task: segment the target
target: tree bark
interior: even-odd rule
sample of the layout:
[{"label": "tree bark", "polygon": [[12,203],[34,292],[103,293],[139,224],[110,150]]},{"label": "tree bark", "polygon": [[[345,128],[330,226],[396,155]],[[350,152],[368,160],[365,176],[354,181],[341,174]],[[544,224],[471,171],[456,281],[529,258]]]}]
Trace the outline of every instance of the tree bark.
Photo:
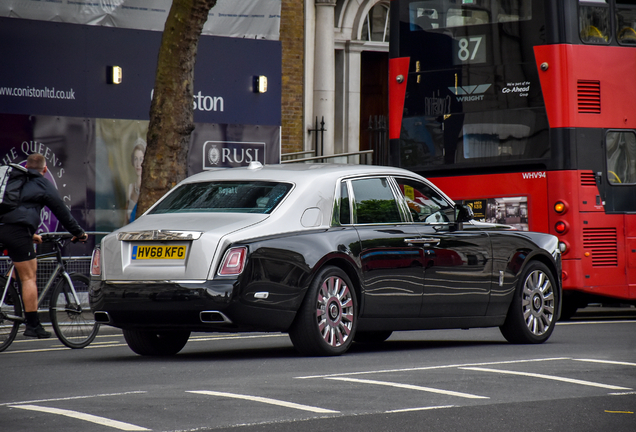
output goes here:
[{"label": "tree bark", "polygon": [[150,119],[147,137],[147,146],[142,167],[142,180],[136,215],[138,217],[175,185],[187,176],[187,159],[190,136],[194,128],[193,115],[193,96],[194,70],[199,39],[210,9],[216,4],[216,0],[173,0],[166,22],[159,52],[155,83],[150,111]]}]

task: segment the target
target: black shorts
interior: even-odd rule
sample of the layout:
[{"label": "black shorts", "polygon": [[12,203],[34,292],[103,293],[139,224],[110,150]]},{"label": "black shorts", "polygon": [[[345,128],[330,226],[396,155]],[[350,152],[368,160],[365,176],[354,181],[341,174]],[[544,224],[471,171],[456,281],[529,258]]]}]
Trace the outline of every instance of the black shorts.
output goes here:
[{"label": "black shorts", "polygon": [[0,242],[2,245],[2,250],[7,250],[10,257],[14,262],[19,262],[28,261],[36,258],[32,235],[29,228],[24,225],[14,224],[0,224]]}]

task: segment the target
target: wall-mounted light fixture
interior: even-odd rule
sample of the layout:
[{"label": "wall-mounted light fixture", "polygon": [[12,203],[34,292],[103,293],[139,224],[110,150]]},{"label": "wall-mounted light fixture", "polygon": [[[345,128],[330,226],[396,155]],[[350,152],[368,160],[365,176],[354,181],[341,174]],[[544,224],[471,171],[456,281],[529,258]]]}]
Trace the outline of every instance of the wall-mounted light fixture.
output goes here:
[{"label": "wall-mounted light fixture", "polygon": [[122,68],[118,66],[107,66],[107,83],[110,84],[120,84],[122,81]]},{"label": "wall-mounted light fixture", "polygon": [[253,89],[254,93],[265,93],[267,90],[267,77],[262,75],[260,76],[254,76],[253,85]]}]

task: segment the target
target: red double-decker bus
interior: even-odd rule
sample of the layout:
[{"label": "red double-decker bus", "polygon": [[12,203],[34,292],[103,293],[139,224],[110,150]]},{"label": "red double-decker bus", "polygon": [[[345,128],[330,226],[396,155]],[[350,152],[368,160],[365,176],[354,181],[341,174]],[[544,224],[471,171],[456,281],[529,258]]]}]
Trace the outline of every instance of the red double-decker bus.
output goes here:
[{"label": "red double-decker bus", "polygon": [[471,204],[477,217],[485,221],[505,223],[522,229],[556,234],[562,243],[563,259],[564,316],[568,316],[591,301],[636,302],[636,0],[392,0],[389,81],[390,164],[405,167],[429,178],[454,199]]}]

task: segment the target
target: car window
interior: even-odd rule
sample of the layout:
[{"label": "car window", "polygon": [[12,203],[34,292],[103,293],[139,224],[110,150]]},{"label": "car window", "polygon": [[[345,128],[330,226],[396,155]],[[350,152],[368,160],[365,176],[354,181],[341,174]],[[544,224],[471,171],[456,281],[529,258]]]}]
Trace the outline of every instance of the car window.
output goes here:
[{"label": "car window", "polygon": [[354,198],[356,221],[359,224],[398,223],[402,221],[396,200],[389,183],[386,178],[369,178],[351,181]]},{"label": "car window", "polygon": [[351,224],[350,205],[347,186],[347,182],[341,182],[341,190],[339,208],[339,220],[340,224]]},{"label": "car window", "polygon": [[395,178],[398,184],[414,221],[417,222],[438,223],[443,222],[452,222],[455,220],[454,211],[454,207],[440,195],[437,191],[426,184],[412,179],[400,178]]},{"label": "car window", "polygon": [[204,212],[214,212],[221,213],[226,212],[269,214],[291,189],[293,185],[286,183],[255,181],[234,181],[216,182],[202,182],[185,184],[172,192],[153,209],[149,214]]}]

